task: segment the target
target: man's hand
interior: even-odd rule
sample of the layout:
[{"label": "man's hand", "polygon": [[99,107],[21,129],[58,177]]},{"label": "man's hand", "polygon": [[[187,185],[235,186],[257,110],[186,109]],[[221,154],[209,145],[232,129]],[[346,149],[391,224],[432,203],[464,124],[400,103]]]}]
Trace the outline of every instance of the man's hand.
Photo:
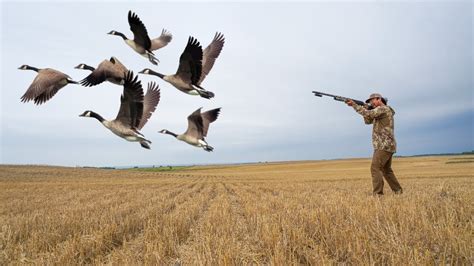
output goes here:
[{"label": "man's hand", "polygon": [[349,99],[344,102],[349,106],[353,106],[355,104],[353,100]]}]

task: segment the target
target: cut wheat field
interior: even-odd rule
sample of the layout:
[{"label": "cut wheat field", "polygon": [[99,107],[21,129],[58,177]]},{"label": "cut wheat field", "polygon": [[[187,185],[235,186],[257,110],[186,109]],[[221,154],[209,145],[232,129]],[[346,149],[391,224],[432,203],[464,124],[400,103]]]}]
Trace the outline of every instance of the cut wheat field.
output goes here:
[{"label": "cut wheat field", "polygon": [[404,189],[404,195],[393,195],[385,185],[385,197],[371,197],[370,159],[292,162],[231,166],[212,166],[184,168],[174,171],[111,170],[31,166],[0,166],[0,264],[34,263],[39,264],[179,264],[318,264],[348,263],[355,264],[474,264],[473,198],[474,158],[466,156],[394,158],[394,169]]}]

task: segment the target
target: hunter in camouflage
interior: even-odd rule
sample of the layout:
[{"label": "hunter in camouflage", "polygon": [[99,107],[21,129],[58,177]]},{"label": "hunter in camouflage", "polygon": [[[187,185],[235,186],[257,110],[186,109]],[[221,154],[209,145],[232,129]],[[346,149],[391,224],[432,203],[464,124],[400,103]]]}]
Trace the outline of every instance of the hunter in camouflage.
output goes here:
[{"label": "hunter in camouflage", "polygon": [[371,170],[373,185],[373,193],[376,195],[383,195],[383,178],[384,176],[393,192],[400,194],[402,193],[402,189],[391,167],[392,159],[393,155],[396,151],[396,142],[394,134],[394,117],[395,112],[390,106],[386,105],[387,100],[377,93],[373,93],[366,101],[366,103],[370,103],[374,108],[370,110],[363,106],[355,104],[352,100],[348,100],[346,103],[354,108],[356,112],[362,115],[366,124],[373,124],[372,139],[374,154],[372,160]]}]

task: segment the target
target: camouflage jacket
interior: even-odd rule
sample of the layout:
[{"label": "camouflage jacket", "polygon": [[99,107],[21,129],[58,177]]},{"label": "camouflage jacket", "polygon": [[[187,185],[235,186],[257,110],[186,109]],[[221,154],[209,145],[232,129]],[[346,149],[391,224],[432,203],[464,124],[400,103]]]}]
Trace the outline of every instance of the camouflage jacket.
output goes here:
[{"label": "camouflage jacket", "polygon": [[364,118],[364,122],[367,124],[373,124],[372,139],[373,146],[375,150],[382,150],[394,153],[396,152],[396,142],[394,134],[394,117],[395,111],[389,106],[381,106],[374,108],[376,109],[368,110],[361,106],[354,104],[353,107],[357,113],[361,114]]}]

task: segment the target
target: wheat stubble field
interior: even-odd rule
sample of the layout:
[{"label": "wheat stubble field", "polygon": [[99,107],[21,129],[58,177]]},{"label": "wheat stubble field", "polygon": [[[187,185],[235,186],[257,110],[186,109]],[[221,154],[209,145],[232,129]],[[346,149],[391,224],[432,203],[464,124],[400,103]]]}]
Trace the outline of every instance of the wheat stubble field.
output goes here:
[{"label": "wheat stubble field", "polygon": [[473,264],[474,237],[473,222],[473,198],[474,158],[466,156],[394,158],[394,168],[405,191],[403,195],[392,195],[386,186],[386,196],[377,199],[370,195],[369,159],[276,163],[233,166],[199,167],[165,172],[0,165],[0,264],[36,263],[41,264],[244,264],[254,263],[286,265],[291,264],[321,264],[340,263],[369,264],[389,263],[396,264]]}]

